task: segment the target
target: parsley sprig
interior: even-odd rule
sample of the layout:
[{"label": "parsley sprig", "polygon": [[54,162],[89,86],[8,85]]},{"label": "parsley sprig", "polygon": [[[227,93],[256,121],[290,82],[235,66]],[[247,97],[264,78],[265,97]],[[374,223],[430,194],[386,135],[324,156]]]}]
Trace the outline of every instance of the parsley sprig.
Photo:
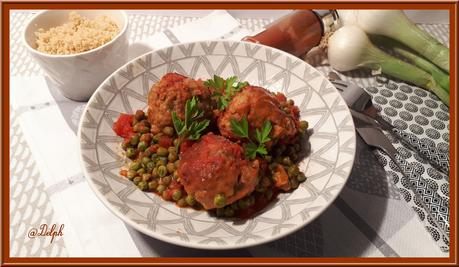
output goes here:
[{"label": "parsley sprig", "polygon": [[237,82],[238,77],[232,76],[226,79],[226,80],[219,76],[215,75],[214,74],[213,79],[210,79],[204,82],[204,85],[215,89],[213,96],[217,101],[219,111],[220,110],[224,110],[228,105],[234,95],[238,92],[249,83],[245,82]]},{"label": "parsley sprig", "polygon": [[232,118],[230,122],[232,131],[235,135],[242,138],[246,138],[249,142],[244,144],[245,156],[250,159],[254,159],[258,153],[260,155],[265,155],[268,153],[265,144],[271,140],[269,136],[272,129],[272,123],[268,120],[264,122],[261,129],[255,129],[255,138],[256,142],[254,142],[250,136],[248,124],[247,117],[244,117],[239,121],[234,118]]},{"label": "parsley sprig", "polygon": [[199,103],[198,98],[194,97],[190,100],[189,98],[186,102],[185,107],[185,119],[181,120],[177,115],[175,111],[172,114],[172,118],[173,124],[178,136],[180,141],[185,139],[194,140],[198,140],[200,137],[202,132],[206,129],[210,122],[208,119],[199,120],[204,116],[204,112],[198,108]]}]

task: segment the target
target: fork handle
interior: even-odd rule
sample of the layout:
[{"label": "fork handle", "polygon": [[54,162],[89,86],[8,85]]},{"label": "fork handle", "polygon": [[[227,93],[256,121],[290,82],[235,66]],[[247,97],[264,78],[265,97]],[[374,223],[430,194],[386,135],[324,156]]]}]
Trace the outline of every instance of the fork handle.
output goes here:
[{"label": "fork handle", "polygon": [[394,127],[391,132],[401,141],[408,147],[412,150],[417,151],[420,156],[426,160],[440,171],[449,176],[450,167],[450,163],[449,154],[441,151],[436,147],[431,145],[426,142],[422,141],[413,134],[400,130]]}]

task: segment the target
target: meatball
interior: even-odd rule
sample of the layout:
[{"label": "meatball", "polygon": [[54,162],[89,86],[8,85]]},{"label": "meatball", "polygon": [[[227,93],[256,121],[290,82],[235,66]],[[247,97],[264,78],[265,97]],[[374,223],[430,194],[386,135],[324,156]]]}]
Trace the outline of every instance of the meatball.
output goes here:
[{"label": "meatball", "polygon": [[218,119],[218,126],[222,135],[236,141],[238,138],[232,131],[230,122],[233,118],[239,121],[246,116],[249,123],[250,132],[253,132],[255,128],[261,128],[264,122],[269,120],[273,126],[270,136],[272,140],[277,140],[281,139],[287,142],[298,133],[299,123],[299,114],[291,109],[284,109],[281,107],[286,106],[286,98],[281,94],[276,95],[263,88],[255,86],[246,86],[241,92],[234,96],[227,108]]},{"label": "meatball", "polygon": [[230,204],[250,194],[255,188],[258,183],[259,160],[249,161],[242,158],[243,154],[243,149],[238,144],[234,143],[223,137],[210,133],[202,137],[200,141],[196,143],[190,148],[181,154],[181,159],[178,168],[178,175],[181,183],[188,194],[193,196],[206,210],[216,208],[214,201],[215,197],[219,194],[225,195],[226,199],[225,205]]},{"label": "meatball", "polygon": [[202,80],[195,80],[176,73],[168,73],[161,78],[161,80],[152,87],[148,95],[148,120],[152,125],[152,129],[160,129],[166,126],[172,126],[173,124],[171,116],[174,111],[176,112],[178,117],[183,121],[186,101],[194,96],[197,96],[200,102],[199,109],[204,111],[204,115],[207,119],[212,116],[212,101],[211,99],[212,93],[211,89],[203,85]]}]

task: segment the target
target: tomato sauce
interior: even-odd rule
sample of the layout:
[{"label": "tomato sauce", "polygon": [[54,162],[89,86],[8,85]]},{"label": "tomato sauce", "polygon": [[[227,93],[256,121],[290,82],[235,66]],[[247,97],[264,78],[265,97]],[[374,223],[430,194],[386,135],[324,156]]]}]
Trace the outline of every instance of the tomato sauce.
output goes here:
[{"label": "tomato sauce", "polygon": [[251,206],[246,209],[240,210],[236,215],[237,218],[242,219],[247,219],[252,217],[258,212],[262,210],[272,202],[277,196],[279,192],[278,190],[272,189],[274,190],[272,195],[271,198],[267,198],[264,194],[254,193],[255,199],[255,203]]}]

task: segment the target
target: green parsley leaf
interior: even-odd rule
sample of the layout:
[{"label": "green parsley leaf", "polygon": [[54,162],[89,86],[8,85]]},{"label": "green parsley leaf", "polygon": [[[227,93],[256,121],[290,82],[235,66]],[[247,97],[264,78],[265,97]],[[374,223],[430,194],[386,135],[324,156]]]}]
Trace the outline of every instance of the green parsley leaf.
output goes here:
[{"label": "green parsley leaf", "polygon": [[189,140],[197,140],[200,138],[201,134],[201,132],[205,130],[209,124],[209,120],[202,120],[204,121],[197,122],[195,121],[191,124],[189,132],[191,133],[188,137]]},{"label": "green parsley leaf", "polygon": [[184,139],[187,138],[191,140],[197,140],[200,138],[201,134],[208,126],[210,122],[208,119],[204,120],[198,121],[198,119],[202,118],[204,114],[203,110],[199,110],[199,101],[197,97],[193,97],[192,99],[187,99],[185,106],[185,120],[183,121],[177,116],[176,112],[172,112],[172,119],[174,127],[180,139]]},{"label": "green parsley leaf", "polygon": [[252,143],[247,143],[243,145],[245,153],[245,157],[250,159],[254,159],[256,156],[257,150],[258,148],[256,144]]},{"label": "green parsley leaf", "polygon": [[233,88],[234,88],[233,86],[236,81],[237,81],[237,77],[235,76],[233,76],[226,79],[226,85],[225,94],[231,96],[232,96],[233,92]]},{"label": "green parsley leaf", "polygon": [[218,108],[220,110],[224,110],[228,106],[232,99],[235,94],[240,91],[244,87],[249,84],[246,82],[239,82],[236,84],[237,80],[237,76],[232,76],[226,79],[226,80],[219,76],[215,75],[214,74],[213,79],[210,79],[204,82],[204,85],[215,89],[213,94],[213,98],[217,100]]},{"label": "green parsley leaf", "polygon": [[231,119],[230,122],[232,132],[237,136],[243,138],[249,138],[248,122],[246,117],[244,117],[240,120],[242,121],[239,121],[234,118]]},{"label": "green parsley leaf", "polygon": [[176,112],[172,112],[172,119],[174,127],[176,131],[179,136],[181,135],[185,132],[186,128],[185,127],[185,123],[177,116]]},{"label": "green parsley leaf", "polygon": [[261,129],[255,129],[255,140],[257,141],[258,145],[254,142],[252,140],[249,133],[247,117],[244,117],[239,121],[233,118],[230,121],[232,132],[237,136],[243,138],[247,138],[250,142],[243,144],[244,149],[246,158],[253,159],[255,158],[257,154],[264,155],[268,154],[267,150],[264,144],[270,141],[269,135],[272,129],[272,123],[268,120],[265,121]]},{"label": "green parsley leaf", "polygon": [[266,155],[268,153],[264,145],[259,145],[256,151],[256,152],[261,155]]},{"label": "green parsley leaf", "polygon": [[216,75],[214,75],[215,87],[217,89],[223,89],[224,87],[225,80],[221,77]]}]

